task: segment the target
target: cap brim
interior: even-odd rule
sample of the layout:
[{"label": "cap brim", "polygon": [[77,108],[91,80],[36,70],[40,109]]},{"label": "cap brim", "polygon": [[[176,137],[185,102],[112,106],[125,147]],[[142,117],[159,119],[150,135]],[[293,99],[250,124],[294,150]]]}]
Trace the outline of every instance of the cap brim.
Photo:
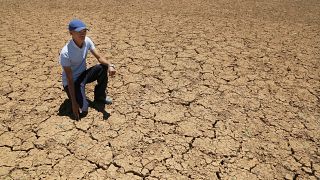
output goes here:
[{"label": "cap brim", "polygon": [[81,27],[77,28],[73,31],[80,32],[82,30],[87,29],[85,30],[90,30],[88,28],[84,27]]}]

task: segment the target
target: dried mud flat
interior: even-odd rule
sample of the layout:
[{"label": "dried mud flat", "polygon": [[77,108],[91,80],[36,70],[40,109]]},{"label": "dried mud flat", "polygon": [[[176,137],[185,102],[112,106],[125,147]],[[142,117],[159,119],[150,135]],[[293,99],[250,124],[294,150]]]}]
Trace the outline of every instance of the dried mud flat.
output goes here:
[{"label": "dried mud flat", "polygon": [[[320,179],[320,109],[319,105],[320,87],[319,69],[320,65],[320,2],[316,0],[294,1],[285,0],[193,1],[189,0],[131,1],[51,1],[1,0],[0,93],[0,179],[210,179]],[[62,89],[60,77],[61,69],[57,59],[59,51],[70,37],[65,26],[74,17],[83,19],[91,29],[88,35],[93,39],[98,49],[117,65],[118,75],[109,82],[109,93],[115,100],[114,104],[104,109],[110,114],[98,112],[93,104],[88,115],[79,121],[72,120],[68,115],[66,96]],[[93,57],[88,56],[89,65],[97,62]],[[92,99],[94,94],[89,93],[87,98]],[[95,85],[88,85],[89,92]]]}]

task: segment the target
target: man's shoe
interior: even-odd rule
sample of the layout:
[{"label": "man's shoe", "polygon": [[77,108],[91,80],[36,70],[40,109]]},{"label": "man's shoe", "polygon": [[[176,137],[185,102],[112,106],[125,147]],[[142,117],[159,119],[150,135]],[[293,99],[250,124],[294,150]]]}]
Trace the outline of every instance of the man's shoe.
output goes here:
[{"label": "man's shoe", "polygon": [[111,102],[113,102],[111,97],[107,96],[106,98],[98,98],[94,100],[97,102],[103,103],[109,105],[113,103]]}]

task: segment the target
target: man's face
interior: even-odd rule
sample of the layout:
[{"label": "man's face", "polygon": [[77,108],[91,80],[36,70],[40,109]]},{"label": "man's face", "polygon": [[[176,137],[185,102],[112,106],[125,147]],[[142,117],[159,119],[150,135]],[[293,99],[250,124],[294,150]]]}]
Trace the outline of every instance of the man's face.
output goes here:
[{"label": "man's face", "polygon": [[70,35],[71,33],[73,39],[78,42],[81,43],[85,40],[86,35],[87,31],[88,30],[84,29],[79,32],[73,31],[70,32]]}]

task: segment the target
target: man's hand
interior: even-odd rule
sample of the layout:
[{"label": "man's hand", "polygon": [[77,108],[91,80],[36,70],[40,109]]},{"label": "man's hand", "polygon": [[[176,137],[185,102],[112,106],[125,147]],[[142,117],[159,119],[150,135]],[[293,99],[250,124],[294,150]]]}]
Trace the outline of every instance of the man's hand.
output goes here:
[{"label": "man's hand", "polygon": [[113,77],[115,75],[116,71],[114,65],[109,65],[108,68],[108,72],[109,76]]},{"label": "man's hand", "polygon": [[76,120],[79,120],[80,119],[79,110],[79,106],[77,102],[73,102],[72,105],[72,110]]}]

